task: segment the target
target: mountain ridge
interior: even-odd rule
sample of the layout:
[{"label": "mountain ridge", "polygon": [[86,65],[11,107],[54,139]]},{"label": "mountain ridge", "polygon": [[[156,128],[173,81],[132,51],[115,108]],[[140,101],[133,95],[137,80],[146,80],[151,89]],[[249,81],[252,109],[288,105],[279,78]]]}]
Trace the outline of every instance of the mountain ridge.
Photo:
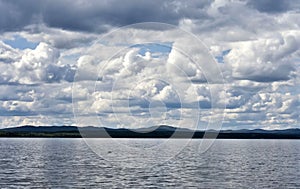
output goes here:
[{"label": "mountain ridge", "polygon": [[240,139],[258,139],[262,138],[273,139],[300,139],[300,128],[294,128],[279,130],[272,130],[254,129],[250,130],[246,129],[236,130],[220,130],[222,131],[210,130],[205,131],[203,130],[192,130],[185,128],[181,128],[173,126],[165,125],[153,126],[145,128],[130,129],[124,128],[116,128],[102,127],[88,126],[84,127],[70,126],[39,126],[26,125],[22,126],[7,128],[0,129],[0,137],[60,137],[62,138],[67,137],[78,138],[110,138],[108,137],[117,138],[185,138],[203,138],[205,135],[205,138],[215,138],[206,134],[218,134],[217,138]]}]

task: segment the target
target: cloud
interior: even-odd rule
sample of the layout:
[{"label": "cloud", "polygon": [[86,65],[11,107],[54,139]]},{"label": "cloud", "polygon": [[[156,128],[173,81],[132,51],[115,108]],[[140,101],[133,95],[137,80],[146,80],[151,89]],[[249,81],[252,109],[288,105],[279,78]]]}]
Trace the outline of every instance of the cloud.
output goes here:
[{"label": "cloud", "polygon": [[84,3],[79,0],[74,1],[66,0],[65,1],[49,0],[42,2],[35,0],[31,0],[26,2],[17,1],[13,2],[5,0],[2,0],[0,5],[1,9],[1,18],[0,27],[2,32],[19,30],[29,25],[43,23],[49,27],[58,28],[75,31],[83,31],[104,32],[112,27],[119,26],[124,26],[130,24],[141,22],[162,22],[176,25],[181,18],[200,18],[205,17],[205,13],[201,10],[209,4],[209,1],[203,1],[199,2],[191,1],[180,2],[176,1],[166,1],[162,2],[152,1],[141,1],[137,0],[131,1],[121,1],[117,0],[109,1],[97,1],[93,0],[88,3]]},{"label": "cloud", "polygon": [[[192,98],[197,99],[196,95],[187,94],[185,90],[192,84],[191,78],[195,77],[197,69],[192,63],[190,69],[184,70],[184,63],[188,58],[180,58],[180,56],[169,56],[172,52],[167,52],[153,56],[149,51],[142,54],[140,50],[145,48],[141,45],[125,49],[106,61],[101,61],[101,57],[97,52],[96,55],[82,56],[78,62],[83,65],[78,67],[78,74],[75,80],[75,85],[85,82],[95,83],[94,91],[89,91],[89,97],[86,101],[79,100],[74,102],[78,117],[88,114],[95,114],[101,117],[101,123],[113,124],[120,127],[124,126],[131,127],[141,127],[142,124],[146,126],[161,124],[166,121],[165,118],[173,125],[183,125],[182,122],[189,123],[191,111],[181,117],[177,118],[169,115],[176,110],[180,111],[181,108],[192,109],[197,107],[197,100],[191,104],[187,102]],[[178,64],[174,69],[187,74],[179,75],[170,69],[170,64]],[[99,57],[99,61],[94,63],[95,57]],[[102,78],[97,80],[94,75]],[[194,115],[197,111],[197,109],[191,113]],[[113,118],[108,115],[116,115]],[[95,70],[99,70],[98,74]],[[195,126],[190,124],[188,126]]]},{"label": "cloud", "polygon": [[247,79],[260,82],[268,82],[284,80],[288,80],[294,77],[295,66],[295,62],[289,57],[295,52],[299,50],[300,43],[296,40],[297,36],[288,35],[288,36],[281,35],[273,38],[261,39],[253,41],[239,42],[225,57],[225,62],[231,66],[232,76],[239,79]]},{"label": "cloud", "polygon": [[17,2],[3,0],[1,1],[0,2],[0,10],[1,14],[0,25],[0,30],[1,32],[8,31],[17,31],[30,24],[35,20],[35,16],[37,16],[38,12],[42,7],[42,3],[37,1],[28,1],[28,3],[22,2],[21,1]]},{"label": "cloud", "polygon": [[45,82],[47,83],[65,81],[72,82],[75,74],[76,68],[73,66],[67,64],[65,65],[60,65],[60,54],[59,50],[46,43],[42,42],[34,49],[17,50],[10,47],[2,43],[2,47],[0,49],[3,53],[2,54],[2,64],[0,61],[0,66],[3,70],[0,76],[0,80],[2,84],[12,84],[16,83],[21,84],[37,84]]},{"label": "cloud", "polygon": [[273,13],[277,13],[284,12],[290,10],[294,10],[298,8],[299,8],[300,4],[294,1],[290,0],[279,0],[274,3],[274,1],[270,0],[259,1],[253,0],[248,0],[247,3],[247,5],[256,9],[262,12]]},{"label": "cloud", "polygon": [[[26,27],[27,29],[19,33],[19,34],[25,38],[30,40],[31,41],[35,41],[37,42],[44,41],[56,48],[59,49],[68,49],[77,48],[83,46],[88,46],[91,42],[97,38],[97,35],[93,33],[82,32],[74,31],[69,31],[58,28],[53,28],[49,27],[44,24],[39,24],[41,25],[34,24],[36,25],[30,25]],[[9,32],[5,34],[7,35],[8,37],[14,33]]]},{"label": "cloud", "polygon": [[13,48],[6,44],[1,41],[0,42],[0,62],[3,63],[11,63],[13,62],[20,57],[20,54],[18,50]]},{"label": "cloud", "polygon": [[[231,1],[224,0],[208,1],[145,1],[92,1],[86,2],[78,1],[42,1],[30,0],[25,2],[2,0],[0,4],[0,101],[1,121],[3,126],[14,124],[34,124],[51,123],[56,124],[73,123],[72,99],[75,103],[75,110],[80,113],[79,118],[91,124],[98,124],[100,119],[104,125],[123,127],[139,127],[144,124],[167,124],[184,126],[193,125],[196,117],[201,115],[199,125],[204,126],[211,120],[223,120],[222,108],[226,106],[224,126],[228,128],[275,128],[298,127],[299,121],[299,76],[300,40],[299,3],[294,1]],[[150,24],[125,28],[116,35],[109,33],[118,27],[138,22],[160,22],[173,24],[195,35],[208,48],[200,49],[194,39],[184,37],[171,26]],[[4,42],[18,38],[33,44],[38,44],[34,49],[22,49],[17,39],[11,47]],[[215,67],[209,59],[209,53],[218,60]],[[222,72],[225,84],[220,78],[218,70]],[[143,44],[145,41],[162,43]],[[108,36],[106,41],[100,39],[104,36]]]}]

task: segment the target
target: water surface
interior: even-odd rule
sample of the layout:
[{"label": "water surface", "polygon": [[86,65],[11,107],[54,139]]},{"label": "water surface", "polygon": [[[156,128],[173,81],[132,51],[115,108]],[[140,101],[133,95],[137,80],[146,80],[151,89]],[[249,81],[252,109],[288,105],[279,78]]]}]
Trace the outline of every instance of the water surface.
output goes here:
[{"label": "water surface", "polygon": [[[202,154],[193,152],[193,146],[198,145],[201,140],[195,140],[179,154],[163,164],[139,168],[122,167],[122,160],[120,164],[110,163],[100,157],[89,148],[83,139],[42,139],[20,138],[0,138],[0,188],[14,187],[29,188],[33,187],[44,188],[60,188],[64,187],[93,188],[179,188],[187,187],[196,188],[300,188],[300,140],[216,140],[212,147],[206,152]],[[155,140],[134,139],[131,141],[127,139],[127,143],[135,144],[140,142],[148,144],[155,143]],[[129,152],[127,157],[126,153],[122,153],[124,163],[128,157],[140,159]]]}]

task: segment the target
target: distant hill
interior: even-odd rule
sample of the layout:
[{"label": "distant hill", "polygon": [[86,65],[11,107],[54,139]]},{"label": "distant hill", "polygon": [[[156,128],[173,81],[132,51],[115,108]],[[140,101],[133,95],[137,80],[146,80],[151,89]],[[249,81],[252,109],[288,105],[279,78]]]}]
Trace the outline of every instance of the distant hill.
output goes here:
[{"label": "distant hill", "polygon": [[300,129],[296,128],[292,129],[278,130],[265,130],[259,129],[249,130],[245,129],[241,130],[223,130],[219,132],[213,130],[205,131],[195,131],[184,128],[179,128],[171,126],[166,125],[154,126],[146,128],[132,129],[119,128],[117,129],[102,127],[97,127],[89,126],[85,127],[65,126],[35,126],[25,125],[27,126],[14,127],[10,128],[0,129],[0,137],[57,137],[66,138],[70,137],[75,138],[87,137],[96,138],[106,138],[110,137],[117,138],[184,138],[203,138],[205,133],[206,138],[212,137],[218,134],[217,138],[228,139],[300,139]]},{"label": "distant hill", "polygon": [[0,131],[15,132],[34,132],[38,133],[47,132],[53,133],[51,132],[78,132],[78,128],[74,126],[34,126],[26,125],[24,126],[16,127],[1,129]]}]

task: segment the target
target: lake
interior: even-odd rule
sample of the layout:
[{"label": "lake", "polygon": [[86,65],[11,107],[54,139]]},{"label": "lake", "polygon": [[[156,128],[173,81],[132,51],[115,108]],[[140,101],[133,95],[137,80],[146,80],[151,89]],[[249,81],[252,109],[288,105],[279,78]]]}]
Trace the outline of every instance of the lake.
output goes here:
[{"label": "lake", "polygon": [[[109,145],[104,145],[105,139],[94,140],[92,144],[99,144],[103,153],[108,153],[107,157],[101,156],[82,139],[44,138],[0,138],[0,188],[14,187],[25,188],[64,188],[68,187],[75,188],[196,188],[300,188],[300,140],[216,140],[210,148],[205,153],[198,153],[193,150],[202,140],[193,140],[183,149],[168,160],[163,161],[154,154],[152,158],[136,155],[126,148],[119,154]],[[126,139],[114,139],[120,143],[133,146],[141,144],[147,147],[167,139]],[[127,166],[125,162],[129,160],[131,164],[135,162],[143,162],[148,166],[141,167]],[[185,139],[173,139],[174,143],[182,143]],[[115,158],[117,163],[109,161]]]}]

